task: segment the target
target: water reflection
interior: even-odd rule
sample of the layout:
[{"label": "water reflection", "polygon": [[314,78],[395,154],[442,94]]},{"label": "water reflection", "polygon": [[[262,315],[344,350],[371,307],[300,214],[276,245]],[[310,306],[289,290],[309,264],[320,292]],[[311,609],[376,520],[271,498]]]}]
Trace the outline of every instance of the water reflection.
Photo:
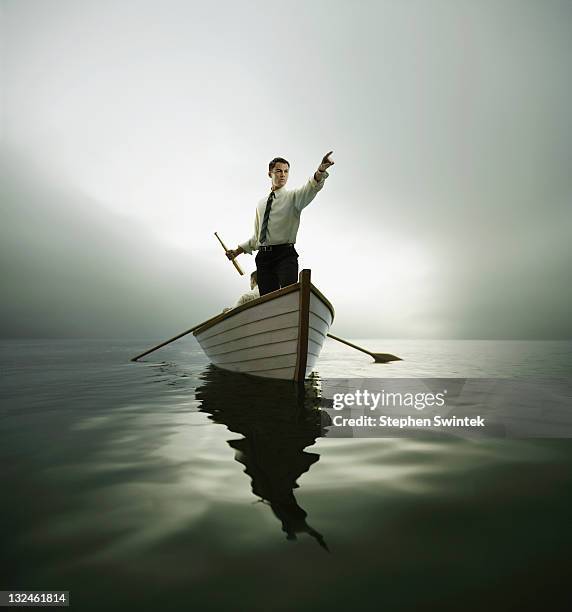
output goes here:
[{"label": "water reflection", "polygon": [[214,422],[224,424],[231,431],[245,436],[238,440],[229,440],[228,444],[235,450],[235,459],[245,466],[245,472],[252,480],[252,492],[263,502],[270,506],[275,516],[279,519],[288,540],[296,540],[298,534],[307,533],[328,551],[327,545],[322,535],[308,524],[306,511],[299,505],[294,494],[294,489],[298,488],[297,480],[319,460],[319,454],[306,452],[305,448],[312,445],[318,437],[325,435],[325,413],[319,411],[319,381],[314,379],[302,385],[290,382],[261,379],[223,371],[211,365],[199,376],[203,382],[196,390],[196,397],[200,402],[200,411],[208,413]]}]

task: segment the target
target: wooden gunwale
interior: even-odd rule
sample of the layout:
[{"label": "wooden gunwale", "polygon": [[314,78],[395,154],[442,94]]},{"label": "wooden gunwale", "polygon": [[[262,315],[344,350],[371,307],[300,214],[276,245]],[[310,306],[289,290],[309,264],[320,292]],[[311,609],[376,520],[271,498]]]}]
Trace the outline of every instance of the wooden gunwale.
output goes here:
[{"label": "wooden gunwale", "polygon": [[244,311],[259,305],[263,303],[296,291],[299,289],[299,283],[295,283],[293,284],[250,301],[237,307],[232,309],[226,313],[222,313],[206,321],[197,328],[193,333],[195,336],[205,331],[211,327],[222,321],[230,318]]},{"label": "wooden gunwale", "polygon": [[[259,305],[263,303],[290,293],[300,290],[300,282],[298,282],[270,293],[232,309],[226,313],[222,313],[211,318],[200,324],[193,332],[194,337],[202,333],[220,322],[230,318],[239,313]],[[332,322],[335,315],[334,308],[327,298],[312,284],[310,284],[310,289],[328,308],[332,314]]]}]

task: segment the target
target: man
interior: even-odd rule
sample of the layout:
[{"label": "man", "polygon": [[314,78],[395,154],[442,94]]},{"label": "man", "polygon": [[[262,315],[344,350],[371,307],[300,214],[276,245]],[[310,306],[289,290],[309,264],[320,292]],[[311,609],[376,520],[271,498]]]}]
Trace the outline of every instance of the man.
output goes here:
[{"label": "man", "polygon": [[250,278],[250,288],[251,290],[241,295],[237,301],[234,307],[236,307],[258,298],[260,296],[259,289],[257,283],[257,271],[252,271]]},{"label": "man", "polygon": [[303,187],[290,191],[284,189],[288,179],[290,163],[283,158],[277,157],[270,161],[268,175],[272,182],[270,195],[262,199],[257,205],[255,219],[253,237],[233,250],[229,250],[225,253],[229,259],[233,259],[242,253],[251,253],[258,249],[256,260],[259,291],[261,296],[296,282],[298,278],[298,254],[294,247],[302,210],[310,203],[322,188],[325,179],[329,176],[327,170],[334,163],[329,157],[333,151],[331,151],[323,157],[318,169]]},{"label": "man", "polygon": [[243,293],[239,298],[233,307],[223,309],[223,314],[241,305],[249,302],[260,297],[259,289],[257,283],[257,271],[253,271],[250,276],[250,291]]}]

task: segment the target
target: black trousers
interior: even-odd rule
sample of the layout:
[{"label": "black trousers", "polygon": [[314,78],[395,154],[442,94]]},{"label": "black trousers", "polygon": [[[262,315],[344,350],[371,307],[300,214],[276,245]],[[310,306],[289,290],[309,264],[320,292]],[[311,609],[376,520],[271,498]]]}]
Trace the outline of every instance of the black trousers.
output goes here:
[{"label": "black trousers", "polygon": [[256,257],[257,275],[257,279],[259,290],[261,296],[298,281],[298,254],[293,245],[279,245],[273,247],[271,251],[259,251]]}]

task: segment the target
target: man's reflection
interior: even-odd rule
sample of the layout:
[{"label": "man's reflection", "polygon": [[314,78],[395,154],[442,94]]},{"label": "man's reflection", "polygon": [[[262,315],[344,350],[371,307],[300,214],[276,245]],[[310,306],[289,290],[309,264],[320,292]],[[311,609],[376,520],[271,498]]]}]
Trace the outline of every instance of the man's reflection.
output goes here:
[{"label": "man's reflection", "polygon": [[213,421],[226,425],[230,431],[239,433],[245,438],[238,440],[229,440],[229,445],[236,451],[235,458],[246,467],[245,472],[252,478],[252,492],[269,505],[282,524],[282,528],[289,540],[297,540],[297,534],[306,533],[314,537],[323,548],[328,549],[323,537],[306,522],[307,513],[299,506],[293,492],[298,486],[296,480],[320,459],[318,454],[305,452],[304,449],[325,433],[324,429],[326,413],[316,410],[319,403],[319,393],[316,380],[300,385],[290,382],[258,378],[227,372],[210,365],[200,377],[204,382],[196,391],[196,396],[201,402],[200,410],[210,414]]}]

